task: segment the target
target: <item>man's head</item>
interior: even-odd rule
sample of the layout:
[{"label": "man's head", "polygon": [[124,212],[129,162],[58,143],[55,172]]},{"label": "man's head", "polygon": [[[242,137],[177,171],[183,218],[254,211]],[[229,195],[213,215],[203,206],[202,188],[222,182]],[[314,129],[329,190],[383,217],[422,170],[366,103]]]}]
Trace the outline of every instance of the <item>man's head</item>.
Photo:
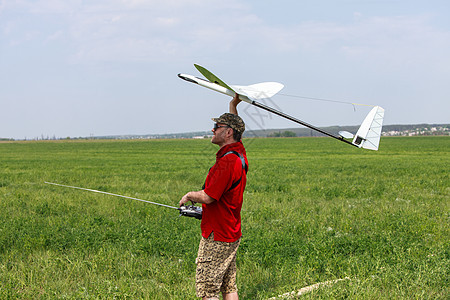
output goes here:
[{"label": "man's head", "polygon": [[213,130],[214,135],[212,141],[212,142],[221,146],[230,142],[237,142],[241,140],[242,135],[245,130],[245,124],[241,118],[237,115],[229,113],[224,113],[218,118],[212,118],[213,121],[216,122],[215,128]]}]

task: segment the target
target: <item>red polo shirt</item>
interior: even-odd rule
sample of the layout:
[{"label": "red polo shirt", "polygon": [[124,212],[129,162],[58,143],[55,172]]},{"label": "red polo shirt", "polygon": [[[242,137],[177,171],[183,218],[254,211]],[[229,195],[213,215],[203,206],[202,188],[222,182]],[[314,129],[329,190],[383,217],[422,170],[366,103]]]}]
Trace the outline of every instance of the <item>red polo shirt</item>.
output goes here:
[{"label": "red polo shirt", "polygon": [[[246,151],[241,141],[236,143],[225,145],[216,153],[216,162],[209,172],[206,179],[204,191],[209,196],[216,200],[210,204],[202,204],[202,215],[201,228],[203,237],[208,238],[211,233],[214,232],[214,241],[233,242],[237,240],[241,237],[241,218],[240,213],[243,201],[243,194],[246,184],[246,173],[243,169],[241,160],[237,155],[233,154],[223,155],[230,151],[235,151],[243,155],[248,166]],[[241,178],[240,183],[230,191],[230,187]]]}]

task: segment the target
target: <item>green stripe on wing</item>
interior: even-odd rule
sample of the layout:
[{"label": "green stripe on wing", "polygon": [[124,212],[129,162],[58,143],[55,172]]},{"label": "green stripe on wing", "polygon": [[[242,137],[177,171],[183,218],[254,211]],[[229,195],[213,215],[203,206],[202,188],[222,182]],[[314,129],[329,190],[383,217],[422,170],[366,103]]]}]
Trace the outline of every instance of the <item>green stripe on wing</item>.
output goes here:
[{"label": "green stripe on wing", "polygon": [[203,67],[196,64],[194,64],[194,65],[199,72],[207,79],[211,82],[219,85],[230,90],[234,91],[233,89],[216,76],[209,71]]}]

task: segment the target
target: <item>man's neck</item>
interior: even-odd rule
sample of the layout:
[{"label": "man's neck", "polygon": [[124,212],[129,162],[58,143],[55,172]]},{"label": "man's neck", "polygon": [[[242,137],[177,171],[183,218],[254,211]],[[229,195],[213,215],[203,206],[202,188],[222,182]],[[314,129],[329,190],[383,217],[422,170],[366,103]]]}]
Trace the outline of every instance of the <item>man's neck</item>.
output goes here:
[{"label": "man's neck", "polygon": [[222,148],[227,145],[232,144],[237,142],[233,139],[231,140],[226,141],[222,144],[218,146],[221,148]]}]

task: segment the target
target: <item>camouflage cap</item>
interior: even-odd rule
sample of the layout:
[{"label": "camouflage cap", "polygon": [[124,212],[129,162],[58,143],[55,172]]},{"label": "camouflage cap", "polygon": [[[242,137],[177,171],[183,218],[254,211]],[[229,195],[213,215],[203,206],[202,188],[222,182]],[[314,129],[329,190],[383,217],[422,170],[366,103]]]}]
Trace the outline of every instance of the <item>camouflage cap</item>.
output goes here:
[{"label": "camouflage cap", "polygon": [[224,113],[218,118],[211,118],[214,122],[223,124],[227,125],[236,131],[242,134],[245,130],[245,124],[241,117],[235,114],[229,113]]}]

